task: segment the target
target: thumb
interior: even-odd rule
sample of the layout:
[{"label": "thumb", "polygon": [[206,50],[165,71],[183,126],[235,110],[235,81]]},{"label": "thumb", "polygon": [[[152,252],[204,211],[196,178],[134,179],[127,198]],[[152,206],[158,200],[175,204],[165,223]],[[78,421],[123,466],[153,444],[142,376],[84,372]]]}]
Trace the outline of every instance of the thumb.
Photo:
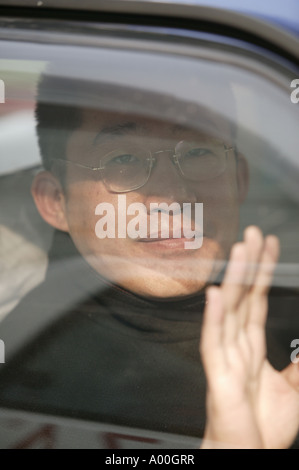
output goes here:
[{"label": "thumb", "polygon": [[297,362],[292,362],[281,372],[284,377],[288,382],[292,388],[299,392],[299,361]]}]

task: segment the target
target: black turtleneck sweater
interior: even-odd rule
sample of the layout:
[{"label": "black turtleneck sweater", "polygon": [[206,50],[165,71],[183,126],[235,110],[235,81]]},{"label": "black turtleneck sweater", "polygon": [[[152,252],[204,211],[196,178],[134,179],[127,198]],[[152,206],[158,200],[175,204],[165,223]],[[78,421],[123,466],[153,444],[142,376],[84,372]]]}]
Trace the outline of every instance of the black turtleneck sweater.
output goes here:
[{"label": "black turtleneck sweater", "polygon": [[[68,235],[57,232],[51,252],[49,266],[45,281],[30,293],[3,322],[4,328],[0,326],[0,336],[8,345],[10,338],[6,331],[27,335],[28,343],[17,352],[5,366],[1,375],[0,406],[27,409],[33,411],[96,420],[102,422],[202,437],[205,423],[205,378],[198,350],[205,299],[203,293],[176,300],[153,300],[136,295],[110,283],[94,271],[78,253]],[[299,336],[290,325],[284,332],[279,325],[286,325],[291,315],[286,315],[283,323],[279,323],[280,315],[287,311],[286,296],[274,296],[270,304],[274,314],[269,320],[268,337],[268,351],[274,365],[282,367],[288,364],[291,352],[290,341]]]}]

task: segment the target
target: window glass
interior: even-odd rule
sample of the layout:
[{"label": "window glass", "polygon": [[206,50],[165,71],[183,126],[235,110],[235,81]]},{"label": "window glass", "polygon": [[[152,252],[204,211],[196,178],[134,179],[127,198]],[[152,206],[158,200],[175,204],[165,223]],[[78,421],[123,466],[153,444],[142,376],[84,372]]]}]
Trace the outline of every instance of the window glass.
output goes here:
[{"label": "window glass", "polygon": [[[88,428],[86,445],[109,447],[105,429],[110,429],[114,439],[119,435],[142,436],[143,443],[165,442],[193,447],[204,432],[206,416],[206,378],[198,349],[206,301],[205,290],[210,284],[221,285],[233,243],[242,240],[245,227],[256,225],[266,235],[275,234],[280,240],[280,254],[270,292],[267,331],[268,356],[274,367],[281,369],[289,363],[292,350],[289,344],[298,336],[299,232],[298,189],[299,107],[290,101],[291,72],[252,55],[247,57],[228,49],[221,52],[215,47],[193,46],[180,53],[169,45],[167,53],[157,47],[95,47],[7,42],[0,63],[1,77],[5,85],[5,103],[0,104],[0,142],[1,146],[0,179],[0,317],[0,338],[4,341],[7,360],[1,367],[0,405],[8,413],[22,412],[25,432],[13,426],[7,435],[8,420],[3,419],[1,434],[5,435],[5,446],[21,446],[23,435],[35,436],[35,418],[28,411],[48,416],[46,430],[42,427],[41,440],[53,446],[53,427],[68,429],[70,418],[77,418],[72,433],[78,432],[76,426]],[[91,421],[98,423],[101,437],[95,444]]]}]

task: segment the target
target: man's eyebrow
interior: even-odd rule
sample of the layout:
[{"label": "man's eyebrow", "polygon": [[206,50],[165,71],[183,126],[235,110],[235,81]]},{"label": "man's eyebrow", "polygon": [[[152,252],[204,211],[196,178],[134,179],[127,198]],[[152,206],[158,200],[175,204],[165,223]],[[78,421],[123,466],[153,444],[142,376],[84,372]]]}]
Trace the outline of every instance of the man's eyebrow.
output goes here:
[{"label": "man's eyebrow", "polygon": [[111,138],[113,136],[121,136],[126,134],[132,131],[136,131],[138,127],[136,123],[134,122],[124,122],[126,123],[119,124],[109,127],[103,127],[96,135],[93,141],[93,145],[96,145],[99,141]]},{"label": "man's eyebrow", "polygon": [[219,126],[214,122],[209,119],[203,119],[202,121],[198,120],[195,122],[196,126],[192,127],[180,123],[176,124],[172,127],[172,132],[173,134],[183,132],[195,133],[199,135],[206,136],[208,135],[208,131],[210,131],[212,135],[215,128],[219,131],[220,131]]}]

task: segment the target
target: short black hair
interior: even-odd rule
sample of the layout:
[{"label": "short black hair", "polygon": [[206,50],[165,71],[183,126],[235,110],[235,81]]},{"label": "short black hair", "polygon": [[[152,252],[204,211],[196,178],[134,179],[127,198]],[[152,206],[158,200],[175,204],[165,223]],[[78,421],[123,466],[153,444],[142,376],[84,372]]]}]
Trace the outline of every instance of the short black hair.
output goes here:
[{"label": "short black hair", "polygon": [[58,78],[42,75],[37,88],[37,99],[35,111],[37,135],[43,166],[47,171],[52,171],[54,160],[55,158],[65,158],[67,142],[72,132],[81,125],[82,119],[82,110],[79,106],[66,102],[63,96],[66,90],[70,90],[71,83],[70,80]]},{"label": "short black hair", "polygon": [[[37,124],[36,129],[43,166],[46,170],[51,171],[59,178],[63,186],[65,181],[65,165],[54,165],[55,158],[66,159],[66,148],[68,140],[73,132],[81,126],[83,119],[83,109],[98,109],[112,111],[124,114],[131,114],[156,118],[173,123],[181,123],[180,118],[187,118],[186,126],[197,126],[197,119],[207,108],[201,104],[191,103],[177,97],[147,90],[138,90],[126,86],[109,84],[101,81],[91,81],[79,79],[61,74],[61,69],[51,66],[41,76],[38,84],[35,114]],[[214,93],[211,98],[216,109],[217,100],[225,99],[231,111],[229,122],[231,130],[231,136],[235,141],[236,133],[236,124],[234,98],[230,83],[221,83],[223,87]],[[188,115],[190,109],[193,109],[193,116]]]}]

